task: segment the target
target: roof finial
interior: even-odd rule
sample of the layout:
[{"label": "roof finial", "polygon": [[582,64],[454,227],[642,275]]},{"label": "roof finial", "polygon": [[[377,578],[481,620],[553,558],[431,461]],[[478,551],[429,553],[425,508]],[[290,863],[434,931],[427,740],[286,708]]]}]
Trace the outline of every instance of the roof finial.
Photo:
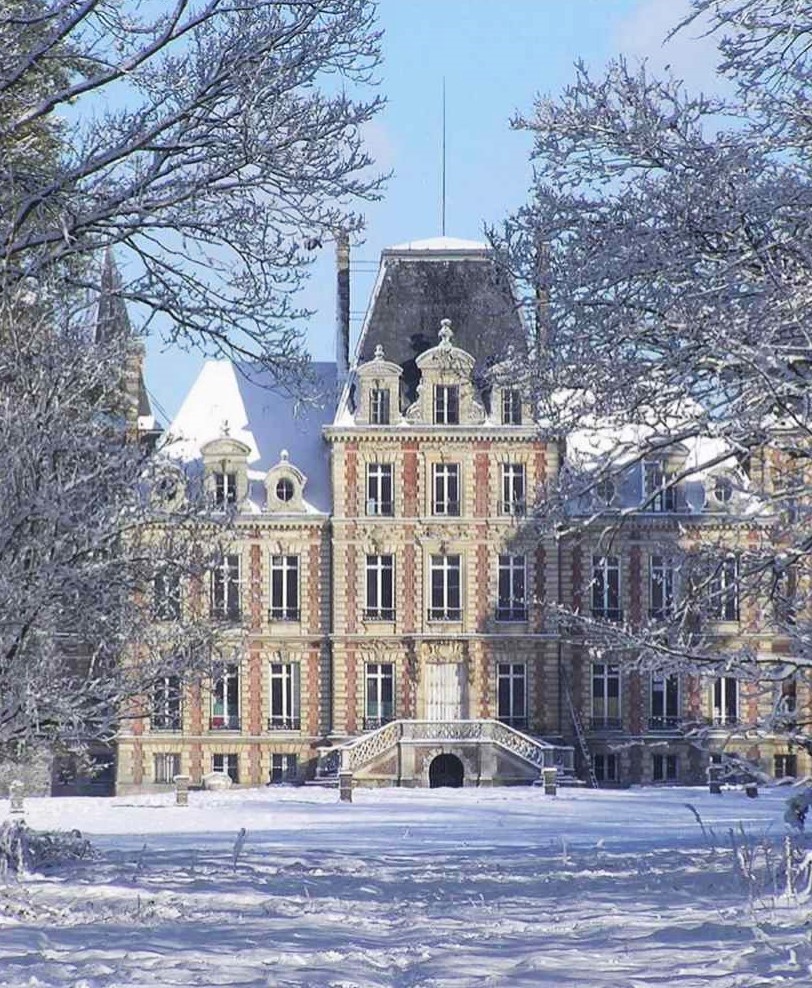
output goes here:
[{"label": "roof finial", "polygon": [[228,418],[223,418],[221,425],[221,437],[230,437],[230,424]]},{"label": "roof finial", "polygon": [[385,358],[384,353],[384,349],[382,344],[378,343],[375,348],[374,353],[374,359],[378,361],[383,361]]},{"label": "roof finial", "polygon": [[280,458],[281,462],[285,463],[289,461],[289,453],[287,449],[282,449],[281,451]]},{"label": "roof finial", "polygon": [[448,317],[441,320],[441,327],[439,331],[440,347],[444,349],[450,348],[452,344],[453,332],[451,328],[451,321]]}]

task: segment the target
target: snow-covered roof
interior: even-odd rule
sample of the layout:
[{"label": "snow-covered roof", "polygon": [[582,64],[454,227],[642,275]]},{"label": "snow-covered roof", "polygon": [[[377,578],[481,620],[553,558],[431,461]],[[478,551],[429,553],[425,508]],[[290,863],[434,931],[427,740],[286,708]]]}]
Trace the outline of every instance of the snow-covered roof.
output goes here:
[{"label": "snow-covered roof", "polygon": [[280,389],[267,372],[252,364],[235,364],[227,360],[207,360],[167,431],[164,451],[174,460],[191,463],[201,458],[201,449],[207,442],[225,435],[248,446],[249,477],[263,476],[268,469],[280,461],[283,450],[288,450],[290,463],[306,474],[305,500],[310,507],[322,512],[330,512],[331,500],[328,454],[322,435],[322,427],[333,420],[336,404],[337,370],[334,362],[314,362],[309,365],[312,379],[307,389],[316,397],[305,400]]},{"label": "snow-covered roof", "polygon": [[384,250],[384,254],[418,252],[468,253],[472,252],[481,253],[489,250],[488,244],[482,242],[446,236],[435,237],[409,241],[389,247]]}]

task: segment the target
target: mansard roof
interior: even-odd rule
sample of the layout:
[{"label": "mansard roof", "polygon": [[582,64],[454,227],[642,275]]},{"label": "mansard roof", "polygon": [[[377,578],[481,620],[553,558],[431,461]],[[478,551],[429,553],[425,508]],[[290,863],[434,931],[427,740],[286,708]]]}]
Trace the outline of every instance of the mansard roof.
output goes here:
[{"label": "mansard roof", "polygon": [[327,513],[331,510],[329,464],[322,438],[322,427],[332,421],[335,410],[337,387],[337,370],[335,362],[314,362],[310,364],[311,380],[308,384],[308,391],[321,396],[319,400],[300,400],[280,388],[267,372],[254,364],[236,364],[226,360],[207,360],[167,432],[166,455],[190,465],[200,460],[202,446],[224,434],[248,446],[249,477],[259,480],[281,459],[283,450],[287,450],[290,463],[307,476],[306,501],[314,510]]},{"label": "mansard roof", "polygon": [[514,299],[509,276],[498,264],[486,244],[446,237],[402,243],[383,251],[379,274],[356,350],[356,365],[372,360],[377,346],[382,344],[388,360],[401,365],[408,399],[413,400],[419,376],[416,360],[418,355],[437,344],[437,333],[443,319],[450,319],[454,329],[455,345],[471,354],[476,360],[476,375],[504,354],[507,343],[520,350],[526,345],[526,334]]}]

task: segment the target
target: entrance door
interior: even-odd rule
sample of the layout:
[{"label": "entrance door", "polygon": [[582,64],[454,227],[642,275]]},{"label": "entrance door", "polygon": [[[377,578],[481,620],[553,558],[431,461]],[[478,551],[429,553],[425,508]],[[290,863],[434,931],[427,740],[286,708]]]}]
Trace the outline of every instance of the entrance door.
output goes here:
[{"label": "entrance door", "polygon": [[450,721],[463,719],[465,715],[465,692],[467,684],[467,677],[464,663],[430,663],[425,666],[426,702],[426,719],[432,721]]}]

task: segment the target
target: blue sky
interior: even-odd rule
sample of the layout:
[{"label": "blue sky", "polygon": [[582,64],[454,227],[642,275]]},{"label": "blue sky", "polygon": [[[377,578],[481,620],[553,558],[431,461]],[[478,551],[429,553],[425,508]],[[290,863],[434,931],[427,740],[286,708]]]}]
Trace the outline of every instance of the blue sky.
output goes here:
[{"label": "blue sky", "polygon": [[[446,79],[447,133],[447,235],[481,240],[484,223],[495,223],[524,200],[530,180],[529,136],[510,129],[509,120],[517,112],[530,113],[536,94],[556,94],[571,80],[573,63],[580,57],[596,68],[617,53],[647,58],[656,65],[667,63],[690,82],[706,88],[713,84],[713,46],[683,35],[664,48],[662,42],[670,26],[687,7],[687,0],[380,0],[380,23],[385,32],[380,87],[389,104],[369,130],[367,140],[382,170],[394,172],[383,201],[368,206],[365,242],[352,247],[352,295],[353,331],[357,334],[372,285],[381,248],[397,243],[440,233],[441,109],[442,78]],[[146,384],[160,413],[173,416],[202,364],[202,356],[166,350],[155,340],[147,342]],[[317,310],[307,329],[308,346],[314,359],[331,359],[334,352],[333,246],[327,245],[313,270],[301,304]]]}]

